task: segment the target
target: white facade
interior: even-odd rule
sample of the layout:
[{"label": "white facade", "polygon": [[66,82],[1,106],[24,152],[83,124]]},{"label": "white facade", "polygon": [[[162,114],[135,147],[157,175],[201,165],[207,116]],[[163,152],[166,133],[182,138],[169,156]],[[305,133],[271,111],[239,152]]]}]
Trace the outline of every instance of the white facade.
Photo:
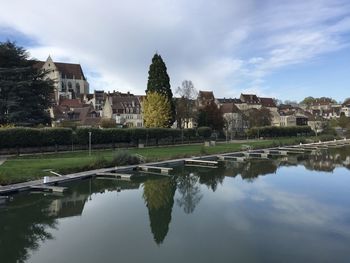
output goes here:
[{"label": "white facade", "polygon": [[346,117],[350,117],[350,107],[348,106],[344,106],[346,107],[342,107],[341,112],[342,114],[343,112]]},{"label": "white facade", "polygon": [[285,127],[296,126],[296,119],[295,115],[289,115],[283,116],[284,115],[280,116],[280,125],[281,127]]}]

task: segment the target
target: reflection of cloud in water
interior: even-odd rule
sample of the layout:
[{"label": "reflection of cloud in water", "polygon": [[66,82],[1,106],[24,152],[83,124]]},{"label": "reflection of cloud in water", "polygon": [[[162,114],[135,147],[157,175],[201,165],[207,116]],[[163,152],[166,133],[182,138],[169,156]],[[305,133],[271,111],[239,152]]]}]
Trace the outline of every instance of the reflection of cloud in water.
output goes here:
[{"label": "reflection of cloud in water", "polygon": [[[305,228],[320,228],[329,229],[332,225],[332,231],[340,235],[350,235],[350,227],[342,223],[342,219],[350,216],[345,209],[315,200],[303,194],[292,193],[278,189],[270,185],[263,181],[255,181],[254,184],[239,183],[235,180],[231,180],[235,183],[226,182],[218,193],[221,200],[232,204],[234,208],[227,211],[225,215],[233,227],[242,230],[248,230],[254,222],[252,221],[249,213],[256,210],[254,217],[259,217],[257,219],[278,225],[288,225],[288,227]],[[249,206],[249,209],[242,209],[240,201],[243,201],[243,206]],[[258,208],[264,206],[263,212]]]}]

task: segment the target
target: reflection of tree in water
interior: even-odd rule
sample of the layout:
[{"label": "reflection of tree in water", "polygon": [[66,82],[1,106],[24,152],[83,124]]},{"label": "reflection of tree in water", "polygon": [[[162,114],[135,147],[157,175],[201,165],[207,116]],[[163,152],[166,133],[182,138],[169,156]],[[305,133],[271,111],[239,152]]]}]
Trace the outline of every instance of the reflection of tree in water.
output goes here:
[{"label": "reflection of tree in water", "polygon": [[264,175],[271,174],[276,172],[277,168],[273,160],[253,160],[247,162],[241,173],[242,178],[251,181],[256,178],[260,175]]},{"label": "reflection of tree in water", "polygon": [[149,213],[151,231],[153,232],[154,239],[157,244],[161,244],[164,240],[167,234],[169,229],[169,225],[171,221],[171,215],[174,202],[174,196],[176,189],[176,183],[173,179],[167,178],[163,178],[158,180],[149,180],[144,183],[144,190],[143,197],[146,203]]},{"label": "reflection of tree in water", "polygon": [[242,179],[251,182],[256,178],[261,175],[272,174],[270,173],[275,173],[277,169],[277,166],[274,160],[248,160],[250,161],[242,162],[227,162],[226,164],[226,168],[230,171],[230,175],[226,173],[226,176],[236,177],[237,175],[241,175]]},{"label": "reflection of tree in water", "polygon": [[191,173],[191,174],[184,175],[177,177],[177,184],[178,190],[182,197],[177,199],[177,204],[181,207],[183,207],[185,213],[188,214],[193,212],[196,206],[200,201],[202,197],[202,194],[200,193],[199,178],[199,177]]},{"label": "reflection of tree in water", "polygon": [[210,168],[200,167],[196,169],[196,175],[199,176],[199,183],[204,184],[214,192],[216,191],[218,184],[222,184],[223,181],[225,176],[224,172],[225,170],[225,166],[220,165],[218,168],[214,169],[215,168]]},{"label": "reflection of tree in water", "polygon": [[100,192],[106,189],[112,190],[128,188],[138,188],[139,184],[132,184],[124,185],[124,182],[115,182],[101,180],[97,181],[80,181],[75,184],[70,185],[68,193],[62,196],[34,194],[29,194],[16,195],[13,200],[4,206],[0,211],[0,256],[1,262],[25,262],[32,251],[38,249],[40,242],[53,238],[50,233],[50,229],[54,229],[57,225],[57,218],[61,218],[81,215],[85,204],[91,194]]},{"label": "reflection of tree in water", "polygon": [[344,147],[340,148],[333,149],[331,148],[327,150],[318,151],[312,154],[308,155],[302,162],[306,169],[311,170],[320,171],[331,172],[337,167],[345,167],[350,170],[350,147]]},{"label": "reflection of tree in water", "polygon": [[48,215],[43,208],[50,206],[50,200],[46,199],[37,200],[38,198],[27,194],[24,198],[27,205],[23,205],[23,198],[16,199],[12,202],[11,206],[16,208],[7,208],[1,211],[0,222],[0,255],[2,262],[23,262],[27,260],[29,252],[38,248],[39,242],[48,239],[52,239],[51,234],[46,230],[55,227],[56,223],[55,219]]}]

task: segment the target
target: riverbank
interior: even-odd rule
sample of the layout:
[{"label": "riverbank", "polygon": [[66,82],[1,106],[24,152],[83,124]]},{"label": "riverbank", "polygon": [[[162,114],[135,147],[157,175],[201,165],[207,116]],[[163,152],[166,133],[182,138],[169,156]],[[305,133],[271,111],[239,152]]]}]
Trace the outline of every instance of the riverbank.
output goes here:
[{"label": "riverbank", "polygon": [[[88,151],[75,152],[69,153],[61,153],[37,155],[30,155],[8,158],[0,167],[0,185],[4,185],[24,182],[39,179],[45,176],[53,175],[50,171],[62,174],[81,172],[93,168],[90,164],[103,160],[111,161],[118,150],[103,150],[101,151],[93,151],[90,157]],[[280,138],[272,140],[263,140],[236,142],[230,143],[222,142],[210,147],[205,147],[199,144],[193,145],[181,145],[164,147],[136,148],[126,149],[132,154],[137,154],[143,156],[146,162],[153,162],[173,159],[212,154],[216,154],[239,151],[246,145],[254,149],[261,148],[267,148],[277,146],[297,144],[300,142],[305,142],[305,138],[297,138]],[[316,139],[308,137],[307,141],[316,141]]]}]

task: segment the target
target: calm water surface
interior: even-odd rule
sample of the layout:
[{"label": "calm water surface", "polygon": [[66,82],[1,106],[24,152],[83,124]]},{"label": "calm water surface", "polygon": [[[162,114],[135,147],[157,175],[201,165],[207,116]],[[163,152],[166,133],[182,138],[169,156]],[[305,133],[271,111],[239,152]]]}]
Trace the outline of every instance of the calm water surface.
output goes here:
[{"label": "calm water surface", "polygon": [[70,192],[64,195],[33,193],[17,195],[10,202],[0,205],[0,262],[51,262],[237,262],[350,262],[350,148],[342,148],[317,153],[310,156],[300,155],[281,159],[238,163],[228,162],[216,169],[211,168],[175,167],[174,178],[157,178],[128,182],[101,180],[87,180],[69,185]]}]

